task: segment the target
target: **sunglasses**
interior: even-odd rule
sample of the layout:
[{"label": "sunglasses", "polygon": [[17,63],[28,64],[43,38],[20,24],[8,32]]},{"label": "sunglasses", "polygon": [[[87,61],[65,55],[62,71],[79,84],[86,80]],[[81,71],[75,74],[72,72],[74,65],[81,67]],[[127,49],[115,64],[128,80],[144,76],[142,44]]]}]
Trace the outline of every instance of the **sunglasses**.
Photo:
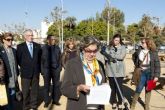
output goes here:
[{"label": "sunglasses", "polygon": [[13,39],[4,39],[9,42],[9,41],[13,41]]},{"label": "sunglasses", "polygon": [[97,49],[93,50],[85,49],[84,51],[87,53],[95,53],[99,50]]}]

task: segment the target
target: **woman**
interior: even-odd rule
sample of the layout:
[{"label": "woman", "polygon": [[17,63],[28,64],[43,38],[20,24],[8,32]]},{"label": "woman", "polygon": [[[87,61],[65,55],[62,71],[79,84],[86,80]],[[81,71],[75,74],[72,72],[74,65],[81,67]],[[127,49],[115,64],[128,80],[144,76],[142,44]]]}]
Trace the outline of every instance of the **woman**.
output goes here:
[{"label": "woman", "polygon": [[68,39],[67,39],[65,43],[65,49],[62,56],[62,64],[65,69],[66,63],[67,61],[79,55],[79,52],[76,45],[76,41],[72,38]]},{"label": "woman", "polygon": [[18,71],[18,67],[16,57],[16,50],[13,48],[12,47],[13,35],[12,34],[7,32],[8,33],[4,33],[1,38],[2,46],[0,46],[0,55],[4,63],[5,69],[5,83],[7,88],[8,94],[8,104],[6,108],[8,110],[13,110],[13,103],[15,100],[15,92],[16,92],[15,90],[17,85],[16,84],[18,83],[17,78],[19,72]]},{"label": "woman", "polygon": [[[141,72],[140,81],[136,88],[134,98],[133,96],[133,100],[131,106],[131,110],[134,110],[135,108],[136,103],[140,95],[140,92],[141,94],[143,88],[147,86],[147,81],[151,79],[152,79],[156,82],[157,81],[159,76],[160,76],[160,62],[158,56],[158,52],[157,54],[155,43],[149,38],[144,38],[141,40],[142,48],[140,52],[139,50],[138,58],[136,62],[137,62],[136,66],[141,67]],[[145,94],[145,110],[149,110],[149,104],[151,95],[151,91],[146,91]]]},{"label": "woman", "polygon": [[95,37],[85,37],[82,44],[81,48],[82,52],[80,56],[78,56],[67,62],[65,71],[64,75],[64,79],[62,83],[62,89],[61,87],[62,94],[66,96],[68,100],[66,110],[103,110],[104,108],[103,106],[97,105],[87,105],[87,95],[90,90],[90,87],[99,85],[105,82],[105,77],[103,69],[103,65],[98,61],[96,59],[96,53],[98,49],[98,43]]},{"label": "woman", "polygon": [[[108,60],[106,64],[107,67],[106,71],[109,79],[109,83],[112,90],[111,97],[111,101],[110,101],[112,105],[112,108],[113,110],[117,108],[117,104],[118,106],[118,110],[122,110],[122,98],[120,93],[117,87],[116,83],[114,79],[115,76],[117,81],[117,82],[121,91],[122,94],[123,92],[122,88],[123,80],[123,79],[125,75],[125,70],[124,59],[126,55],[126,49],[124,43],[122,42],[121,35],[119,34],[115,34],[117,35],[114,35],[110,43],[110,47],[105,50],[108,55],[111,58],[108,58]],[[116,97],[116,96],[118,97],[118,102]]]}]

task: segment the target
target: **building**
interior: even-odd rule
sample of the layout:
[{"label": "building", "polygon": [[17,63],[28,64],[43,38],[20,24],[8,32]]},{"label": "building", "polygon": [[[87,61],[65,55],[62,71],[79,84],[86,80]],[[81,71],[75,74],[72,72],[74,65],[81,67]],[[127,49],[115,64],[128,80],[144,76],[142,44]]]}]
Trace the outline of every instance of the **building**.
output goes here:
[{"label": "building", "polygon": [[44,21],[42,21],[41,24],[41,38],[44,38],[44,40],[47,36],[48,29],[53,23],[54,22],[49,22],[51,23]]}]

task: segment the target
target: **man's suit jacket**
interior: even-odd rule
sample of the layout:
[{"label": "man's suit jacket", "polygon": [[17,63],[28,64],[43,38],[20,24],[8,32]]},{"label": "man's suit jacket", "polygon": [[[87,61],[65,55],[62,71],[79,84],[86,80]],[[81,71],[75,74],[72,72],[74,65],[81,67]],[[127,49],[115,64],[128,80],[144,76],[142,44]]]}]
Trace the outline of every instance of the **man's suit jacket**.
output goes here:
[{"label": "man's suit jacket", "polygon": [[40,72],[41,68],[40,69],[41,65],[40,67],[41,48],[40,45],[34,42],[33,43],[33,56],[32,58],[28,49],[28,47],[26,43],[26,42],[22,43],[17,46],[17,55],[18,63],[20,67],[21,73],[21,77],[24,78],[30,79],[34,76],[38,76]]},{"label": "man's suit jacket", "polygon": [[[4,63],[5,69],[5,74],[7,83],[10,76],[11,78],[12,76],[11,70],[10,66],[6,51],[5,50],[3,46],[0,46],[0,56],[2,59]],[[18,67],[16,53],[16,49],[12,48],[12,50],[15,60],[16,74],[19,75]]]},{"label": "man's suit jacket", "polygon": [[[85,84],[85,77],[83,67],[82,61],[81,61],[80,57],[76,57],[72,59],[67,62],[63,80],[61,90],[63,95],[64,95],[68,98],[67,103],[67,105],[66,110],[87,110],[86,93],[82,92],[81,91],[78,98],[77,93],[77,86],[80,84]],[[104,67],[102,63],[100,62],[99,62],[101,77],[102,75],[102,79],[101,83],[105,83],[106,81],[104,68],[102,67]]]}]

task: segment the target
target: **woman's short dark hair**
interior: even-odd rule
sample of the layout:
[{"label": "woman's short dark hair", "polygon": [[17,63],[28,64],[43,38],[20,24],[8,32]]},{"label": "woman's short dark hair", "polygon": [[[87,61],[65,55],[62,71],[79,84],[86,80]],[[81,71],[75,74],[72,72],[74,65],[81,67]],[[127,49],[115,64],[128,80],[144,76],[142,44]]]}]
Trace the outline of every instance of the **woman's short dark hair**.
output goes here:
[{"label": "woman's short dark hair", "polygon": [[92,36],[87,36],[85,37],[84,37],[80,43],[80,49],[81,51],[85,49],[87,47],[91,45],[96,44],[98,48],[100,44],[100,42],[96,37]]}]

